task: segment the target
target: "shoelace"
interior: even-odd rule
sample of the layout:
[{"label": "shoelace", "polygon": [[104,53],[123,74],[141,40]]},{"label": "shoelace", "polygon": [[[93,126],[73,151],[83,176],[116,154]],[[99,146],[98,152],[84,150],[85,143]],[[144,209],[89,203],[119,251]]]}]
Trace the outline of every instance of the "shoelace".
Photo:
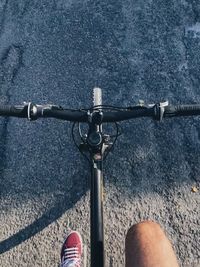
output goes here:
[{"label": "shoelace", "polygon": [[78,248],[74,247],[72,248],[68,248],[64,250],[64,254],[63,257],[64,259],[62,265],[61,263],[61,267],[80,267],[80,260],[78,252]]}]

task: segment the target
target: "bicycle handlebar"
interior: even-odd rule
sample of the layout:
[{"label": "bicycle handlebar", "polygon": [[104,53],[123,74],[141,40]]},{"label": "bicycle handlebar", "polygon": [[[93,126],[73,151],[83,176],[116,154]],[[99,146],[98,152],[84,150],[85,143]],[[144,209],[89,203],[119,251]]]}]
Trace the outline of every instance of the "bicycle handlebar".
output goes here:
[{"label": "bicycle handlebar", "polygon": [[[113,111],[109,111],[103,110],[102,122],[117,122],[130,119],[142,117],[152,117],[153,119],[161,121],[164,118],[169,118],[179,116],[185,116],[200,115],[200,104],[190,105],[185,105],[169,106],[167,101],[164,103],[155,104],[144,106],[140,105],[126,108],[117,109]],[[60,119],[69,121],[78,122],[88,122],[88,118],[92,108],[90,109],[77,110],[63,109],[62,107],[53,105],[35,105],[31,103],[26,103],[23,105],[17,105],[13,106],[9,105],[0,105],[0,116],[12,116],[16,117],[27,118],[30,120],[35,120],[41,117],[48,117]],[[98,110],[97,107],[93,110]]]}]

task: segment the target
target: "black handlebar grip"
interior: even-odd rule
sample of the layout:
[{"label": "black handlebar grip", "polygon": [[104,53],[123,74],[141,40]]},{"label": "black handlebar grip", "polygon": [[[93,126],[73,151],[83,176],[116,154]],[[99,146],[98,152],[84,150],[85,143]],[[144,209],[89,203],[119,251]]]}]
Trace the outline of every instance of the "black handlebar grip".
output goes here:
[{"label": "black handlebar grip", "polygon": [[169,106],[165,107],[164,116],[165,117],[183,116],[189,116],[196,115],[200,115],[200,105],[198,104],[194,105],[183,105],[173,106]]},{"label": "black handlebar grip", "polygon": [[26,105],[20,106],[4,105],[0,105],[0,116],[9,116],[22,117],[27,118],[27,112],[28,106]]}]

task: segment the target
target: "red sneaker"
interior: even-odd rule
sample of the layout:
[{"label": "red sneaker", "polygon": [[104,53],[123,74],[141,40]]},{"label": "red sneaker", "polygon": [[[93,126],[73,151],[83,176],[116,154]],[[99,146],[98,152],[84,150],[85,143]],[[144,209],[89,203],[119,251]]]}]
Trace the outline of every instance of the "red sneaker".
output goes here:
[{"label": "red sneaker", "polygon": [[78,232],[74,231],[72,231],[67,237],[65,240],[61,250],[61,267],[80,267],[81,262],[82,248],[82,240],[81,236]]}]

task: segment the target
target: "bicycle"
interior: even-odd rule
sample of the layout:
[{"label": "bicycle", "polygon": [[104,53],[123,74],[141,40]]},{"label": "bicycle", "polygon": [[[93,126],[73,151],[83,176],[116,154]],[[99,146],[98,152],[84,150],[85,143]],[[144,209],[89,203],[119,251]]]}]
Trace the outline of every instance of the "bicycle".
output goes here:
[{"label": "bicycle", "polygon": [[[121,134],[118,122],[141,117],[149,117],[161,122],[164,118],[168,118],[180,116],[185,116],[200,115],[200,105],[187,105],[169,106],[168,101],[160,103],[146,105],[142,102],[135,106],[125,107],[118,107],[102,104],[102,92],[100,88],[94,88],[93,93],[93,106],[89,108],[79,109],[66,109],[56,105],[39,105],[29,102],[22,105],[16,105],[12,106],[8,105],[0,105],[0,116],[11,116],[23,118],[28,118],[29,121],[36,120],[41,117],[46,118],[55,118],[68,121],[73,122],[72,131],[73,140],[78,149],[86,158],[89,162],[91,167],[90,192],[90,235],[91,257],[91,267],[105,267],[104,244],[103,205],[103,163],[112,149],[117,139]],[[103,130],[103,123],[114,123],[117,132],[113,135],[105,134]],[[88,123],[88,128],[87,133],[83,134],[81,127],[81,123]],[[78,133],[80,137],[80,141],[78,145],[75,136],[75,127],[78,123]]]}]

